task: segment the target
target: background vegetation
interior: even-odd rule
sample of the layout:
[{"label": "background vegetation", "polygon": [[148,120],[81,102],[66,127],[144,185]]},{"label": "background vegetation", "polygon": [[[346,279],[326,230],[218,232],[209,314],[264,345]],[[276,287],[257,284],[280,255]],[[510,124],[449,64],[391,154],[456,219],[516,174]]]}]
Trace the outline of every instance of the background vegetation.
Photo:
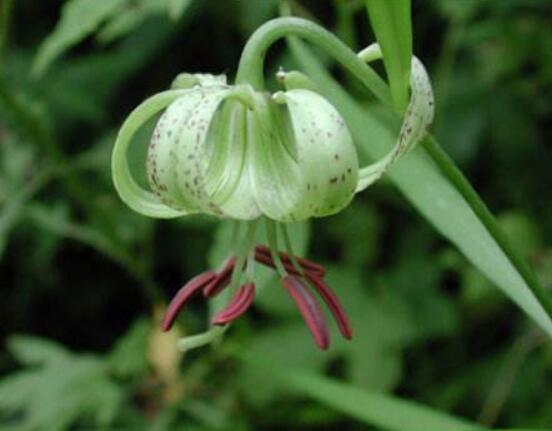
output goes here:
[{"label": "background vegetation", "polygon": [[[234,74],[242,47],[254,29],[279,13],[277,0],[80,0],[81,8],[61,7],[60,2],[2,0],[0,32],[0,430],[131,429],[174,430],[322,429],[461,430],[478,427],[546,428],[552,425],[552,346],[542,331],[429,225],[388,180],[368,190],[340,215],[295,227],[295,239],[309,255],[331,267],[330,280],[350,312],[356,335],[351,343],[336,342],[328,353],[317,352],[292,303],[271,278],[251,313],[231,329],[221,345],[181,355],[176,348],[177,332],[162,337],[157,326],[162,307],[184,280],[218,262],[225,252],[226,226],[213,219],[193,218],[158,223],[133,213],[119,201],[111,183],[109,158],[115,134],[124,117],[143,99],[167,87],[179,71]],[[437,116],[433,131],[499,219],[510,239],[531,265],[544,288],[552,287],[552,218],[550,124],[552,105],[552,7],[548,0],[421,0],[413,2],[414,51],[429,68],[436,92]],[[302,1],[294,12],[322,23],[356,50],[374,41],[363,2],[352,0]],[[180,335],[203,330],[207,309],[199,302],[180,318]],[[268,57],[269,74],[282,64],[292,67],[296,62],[282,43]],[[368,99],[356,81],[337,68],[334,76],[363,103]],[[137,145],[135,161],[142,164],[144,146]]]}]

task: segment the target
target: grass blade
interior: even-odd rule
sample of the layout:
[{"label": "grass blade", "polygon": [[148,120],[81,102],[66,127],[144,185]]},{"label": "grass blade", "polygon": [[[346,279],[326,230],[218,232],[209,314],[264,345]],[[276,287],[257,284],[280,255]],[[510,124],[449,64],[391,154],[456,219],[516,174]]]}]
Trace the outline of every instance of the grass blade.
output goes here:
[{"label": "grass blade", "polygon": [[383,54],[385,67],[387,73],[394,105],[399,112],[403,112],[407,105],[412,52],[411,0],[365,0],[369,15],[370,21]]},{"label": "grass blade", "polygon": [[480,430],[485,429],[470,422],[404,399],[358,387],[332,379],[311,373],[302,369],[286,368],[279,366],[266,357],[244,353],[238,353],[249,365],[257,367],[265,367],[261,364],[270,364],[270,369],[264,374],[299,395],[303,395],[313,398],[339,412],[352,417],[365,424],[371,425],[388,431],[457,431]]},{"label": "grass blade", "polygon": [[52,62],[60,55],[68,49],[88,36],[96,30],[104,20],[116,12],[123,4],[123,0],[114,0],[102,2],[95,0],[69,0],[63,7],[61,19],[53,32],[45,39],[40,48],[34,62],[32,69],[32,73],[35,77],[41,75]]}]

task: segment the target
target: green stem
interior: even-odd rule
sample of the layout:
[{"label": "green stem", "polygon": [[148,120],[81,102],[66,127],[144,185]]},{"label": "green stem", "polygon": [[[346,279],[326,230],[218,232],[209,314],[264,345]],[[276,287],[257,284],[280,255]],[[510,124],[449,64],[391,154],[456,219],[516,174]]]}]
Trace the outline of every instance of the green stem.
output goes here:
[{"label": "green stem", "polygon": [[353,75],[374,92],[377,97],[387,105],[392,106],[391,96],[388,88],[385,83],[372,68],[359,59],[354,52],[330,32],[310,21],[292,17],[285,17],[269,21],[257,29],[248,41],[242,53],[236,78],[236,84],[249,84],[261,91],[264,87],[264,63],[267,51],[277,40],[291,36],[298,36],[320,47],[348,69]]},{"label": "green stem", "polygon": [[247,257],[246,270],[246,274],[247,282],[250,283],[254,281],[255,258],[255,249],[252,247],[249,252],[248,256]]},{"label": "green stem", "polygon": [[188,351],[208,344],[212,343],[222,336],[223,333],[225,332],[229,325],[221,327],[222,326],[215,326],[211,328],[207,331],[203,333],[197,335],[181,338],[178,342],[178,346],[181,351]]}]

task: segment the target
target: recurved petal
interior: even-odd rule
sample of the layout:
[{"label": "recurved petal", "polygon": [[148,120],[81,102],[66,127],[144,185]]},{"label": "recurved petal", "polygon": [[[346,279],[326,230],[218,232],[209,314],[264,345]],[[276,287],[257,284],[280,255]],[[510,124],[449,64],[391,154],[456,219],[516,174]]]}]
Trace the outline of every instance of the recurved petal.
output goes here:
[{"label": "recurved petal", "polygon": [[209,86],[197,86],[184,92],[182,96],[172,103],[161,117],[155,129],[148,152],[147,169],[150,186],[166,205],[174,209],[199,212],[239,219],[253,219],[261,214],[254,197],[248,171],[247,156],[245,110],[241,96],[250,90],[246,87],[230,87],[223,85],[211,85]]},{"label": "recurved petal", "polygon": [[289,111],[294,133],[297,152],[297,161],[300,166],[302,177],[302,185],[306,193],[304,199],[298,202],[294,211],[301,218],[312,216],[326,216],[341,211],[352,199],[358,176],[358,159],[351,135],[343,119],[337,110],[323,97],[317,93],[301,89],[296,89],[281,94],[281,98],[285,103]]},{"label": "recurved petal", "polygon": [[284,92],[277,93],[272,102],[257,103],[255,117],[253,134],[257,143],[253,146],[252,171],[253,184],[257,202],[263,213],[273,219],[280,221],[296,221],[315,216],[326,216],[337,212],[344,208],[352,199],[357,182],[358,170],[358,160],[351,136],[341,116],[329,102],[317,93],[302,88]]},{"label": "recurved petal", "polygon": [[250,164],[251,180],[256,202],[262,213],[272,219],[279,221],[295,221],[294,208],[304,195],[302,191],[301,169],[296,160],[293,136],[291,132],[290,120],[285,107],[277,105],[265,96],[256,96],[255,111],[248,113],[248,140],[251,150]]},{"label": "recurved petal", "polygon": [[253,90],[246,86],[235,86],[211,93],[208,87],[198,88],[201,92],[201,101],[188,117],[188,127],[184,128],[180,136],[176,151],[178,163],[176,171],[181,193],[207,213],[238,219],[250,220],[257,217],[261,214],[254,198],[248,172],[248,149],[246,131],[246,107]]},{"label": "recurved petal", "polygon": [[[150,185],[152,189],[167,206],[180,210],[196,211],[203,210],[208,204],[206,196],[197,191],[200,186],[199,182],[206,168],[204,141],[207,130],[214,112],[229,90],[227,87],[196,87],[185,92],[169,106],[160,118],[154,130],[149,147],[146,166]],[[184,172],[194,177],[187,178]]]}]

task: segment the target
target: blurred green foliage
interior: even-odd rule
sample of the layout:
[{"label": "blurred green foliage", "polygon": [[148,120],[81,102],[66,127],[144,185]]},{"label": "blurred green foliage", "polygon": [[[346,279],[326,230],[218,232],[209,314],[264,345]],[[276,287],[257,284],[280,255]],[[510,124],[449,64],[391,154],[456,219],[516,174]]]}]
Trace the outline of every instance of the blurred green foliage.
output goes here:
[{"label": "blurred green foliage", "polygon": [[[191,218],[169,222],[154,222],[133,213],[120,202],[111,184],[109,157],[116,130],[128,112],[144,98],[169,86],[179,71],[234,74],[243,44],[254,29],[278,13],[278,1],[269,0],[172,0],[70,1],[63,4],[22,0],[12,5],[9,19],[0,22],[0,100],[0,338],[0,430],[139,429],[163,430],[352,429],[399,429],[390,422],[341,408],[327,395],[338,388],[311,376],[325,374],[342,380],[351,391],[365,390],[364,396],[340,395],[381,407],[391,419],[395,405],[374,397],[381,392],[394,394],[486,426],[512,428],[552,426],[552,348],[543,335],[510,302],[425,222],[387,182],[377,185],[337,216],[294,227],[296,245],[330,267],[329,281],[340,294],[353,322],[356,337],[351,343],[337,342],[328,353],[317,352],[291,303],[268,273],[254,311],[233,327],[218,347],[181,356],[176,349],[176,333],[162,337],[157,329],[160,308],[182,282],[209,265],[217,265],[226,253],[228,226],[213,219]],[[413,2],[414,51],[426,64],[434,80],[438,112],[434,132],[499,217],[502,226],[533,267],[544,287],[552,288],[552,186],[549,120],[552,116],[552,6],[548,0],[421,0]],[[354,0],[304,1],[300,3],[304,14],[321,22],[355,48],[373,41],[363,4]],[[193,333],[204,329],[206,309],[196,302],[180,320],[180,333]],[[281,46],[270,52],[269,69],[293,62]],[[293,384],[286,384],[270,363],[291,372]],[[338,73],[337,77],[355,94],[357,85]],[[3,0],[0,10],[8,13],[10,0]],[[249,360],[242,360],[236,351],[247,352]],[[143,155],[137,150],[136,165],[141,164]],[[293,372],[309,371],[294,380]],[[146,144],[147,130],[139,138]]]}]

